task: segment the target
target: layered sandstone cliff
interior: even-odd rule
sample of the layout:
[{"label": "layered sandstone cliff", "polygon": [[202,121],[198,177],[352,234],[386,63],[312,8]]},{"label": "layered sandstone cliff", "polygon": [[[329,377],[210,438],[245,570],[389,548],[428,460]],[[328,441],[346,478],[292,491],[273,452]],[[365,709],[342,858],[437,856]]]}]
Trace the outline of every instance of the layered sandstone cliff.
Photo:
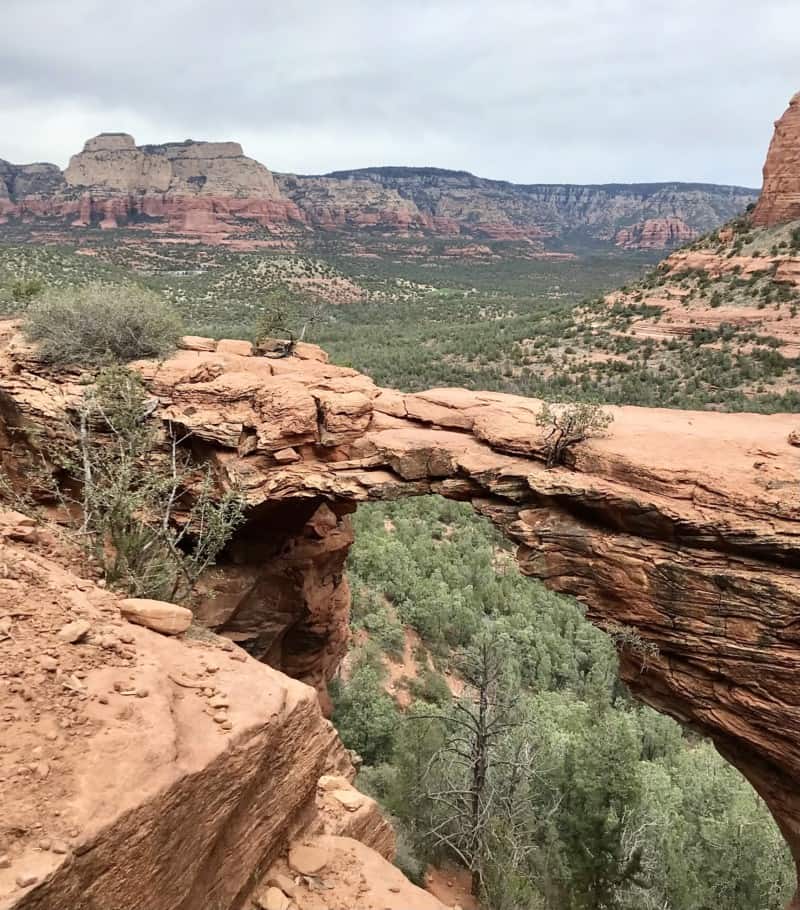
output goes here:
[{"label": "layered sandstone cliff", "polygon": [[104,133],[86,141],[83,151],[73,156],[63,175],[52,164],[16,167],[0,161],[0,216],[6,222],[46,220],[60,222],[63,229],[139,227],[162,233],[186,234],[213,242],[232,233],[260,228],[278,232],[300,217],[294,205],[281,195],[268,168],[244,155],[238,142],[197,142],[190,140],[159,145],[136,146],[132,136],[122,133]]},{"label": "layered sandstone cliff", "polygon": [[787,110],[777,122],[763,171],[764,175],[763,189],[753,216],[754,224],[769,226],[800,219],[800,91],[792,99]]},{"label": "layered sandstone cliff", "polygon": [[[224,484],[226,477],[246,490],[252,515],[216,571],[213,596],[197,610],[210,624],[276,664],[314,681],[329,676],[343,650],[344,596],[340,560],[323,544],[329,534],[346,550],[347,513],[363,501],[431,493],[469,501],[517,543],[521,570],[583,600],[590,618],[604,629],[633,629],[643,645],[621,647],[622,675],[639,698],[711,737],[721,752],[749,778],[771,809],[795,856],[800,858],[800,731],[794,707],[800,697],[797,669],[800,653],[796,609],[800,590],[800,451],[792,443],[798,417],[614,408],[609,433],[580,447],[566,467],[545,468],[537,402],[503,394],[444,389],[409,395],[381,388],[353,370],[332,365],[312,346],[283,361],[256,357],[245,344],[220,343],[215,350],[183,350],[164,363],[137,365],[160,404],[159,416],[185,428]],[[6,322],[3,332],[0,383],[5,429],[4,459],[18,462],[26,427],[53,426],[82,392],[78,379],[57,375],[40,365]],[[327,585],[327,597],[317,599],[308,592]],[[276,544],[264,560],[264,538]],[[284,564],[292,585],[279,581]],[[322,540],[323,564],[313,555]]]},{"label": "layered sandstone cliff", "polygon": [[664,218],[651,218],[619,230],[615,235],[615,244],[626,249],[646,249],[663,250],[682,246],[697,237],[700,231],[691,227],[680,218],[672,217]]},{"label": "layered sandstone cliff", "polygon": [[[325,195],[332,199],[375,194],[378,187],[384,193],[393,193],[414,206],[417,222],[436,230],[470,232],[486,238],[507,240],[582,237],[636,247],[642,222],[671,223],[672,229],[648,230],[644,246],[655,249],[670,248],[688,239],[687,232],[706,232],[738,213],[757,197],[755,191],[739,187],[670,183],[645,184],[573,185],[544,184],[522,185],[481,178],[465,172],[426,168],[389,167],[337,172],[321,177],[277,178],[284,191],[304,210]],[[680,229],[677,222],[685,222],[686,228]],[[618,234],[628,228],[631,234]],[[347,207],[341,216],[347,218]]]},{"label": "layered sandstone cliff", "polygon": [[377,168],[318,176],[274,175],[260,163],[245,156],[239,143],[191,141],[140,146],[126,133],[104,133],[86,141],[83,151],[73,156],[63,175],[55,165],[12,165],[0,160],[0,224],[44,226],[51,232],[68,235],[88,228],[113,229],[125,228],[162,234],[194,237],[213,244],[260,232],[281,235],[314,231],[347,231],[468,237],[495,240],[578,244],[589,242],[648,248],[669,248],[730,218],[755,199],[755,192],[747,188],[673,183],[622,186],[519,185],[479,178],[467,173],[427,168]]}]

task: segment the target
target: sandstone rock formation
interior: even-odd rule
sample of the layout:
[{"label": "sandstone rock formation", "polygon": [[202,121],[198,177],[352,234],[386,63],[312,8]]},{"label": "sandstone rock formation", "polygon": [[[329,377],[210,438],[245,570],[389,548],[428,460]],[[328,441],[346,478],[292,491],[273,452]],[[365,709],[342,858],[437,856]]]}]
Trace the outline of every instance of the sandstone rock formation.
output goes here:
[{"label": "sandstone rock formation", "polygon": [[59,219],[70,229],[96,227],[105,230],[128,226],[178,234],[187,234],[213,242],[230,234],[258,228],[278,231],[301,216],[293,204],[281,196],[271,173],[261,164],[245,156],[236,142],[197,142],[190,140],[159,145],[136,146],[132,136],[122,133],[103,133],[87,141],[82,152],[73,156],[63,175],[52,165],[32,165],[18,168],[0,161],[0,215],[5,219]]},{"label": "sandstone rock formation", "polygon": [[377,168],[318,176],[274,175],[260,163],[245,156],[239,143],[191,141],[140,146],[126,133],[103,133],[86,141],[83,151],[73,156],[63,175],[54,164],[16,166],[0,160],[0,225],[46,227],[52,235],[69,235],[92,228],[107,230],[123,228],[157,235],[188,236],[207,243],[224,243],[258,233],[303,235],[310,230],[374,232],[381,234],[425,234],[527,242],[539,246],[548,239],[590,240],[633,247],[666,248],[728,220],[756,198],[755,191],[738,187],[674,183],[623,186],[518,185],[479,178],[467,173],[429,168]]},{"label": "sandstone rock formation", "polygon": [[[521,570],[583,600],[593,621],[620,637],[622,675],[639,698],[711,737],[721,752],[747,776],[769,805],[796,858],[800,856],[800,732],[794,707],[800,695],[796,666],[800,656],[796,610],[800,589],[800,453],[787,439],[797,425],[797,415],[759,415],[614,408],[611,432],[580,447],[568,467],[545,468],[537,402],[505,394],[443,389],[409,395],[381,388],[351,369],[333,366],[309,345],[299,356],[277,361],[218,351],[183,350],[161,365],[147,362],[136,365],[160,403],[160,416],[185,427],[222,482],[235,482],[247,492],[251,515],[213,578],[214,596],[199,606],[199,616],[272,662],[313,682],[329,676],[344,651],[347,596],[341,569],[350,532],[346,516],[359,502],[428,493],[469,501],[517,543]],[[0,327],[0,403],[5,425],[0,453],[11,466],[21,458],[25,427],[51,425],[82,393],[77,381],[41,367],[7,322]],[[274,454],[292,446],[301,458],[288,464]]]},{"label": "sandstone rock formation", "polygon": [[629,249],[649,249],[660,250],[669,249],[681,246],[698,236],[699,231],[691,227],[682,219],[674,217],[666,218],[652,218],[619,230],[615,236],[615,245]]},{"label": "sandstone rock formation", "polygon": [[763,171],[764,175],[763,189],[753,216],[754,224],[770,226],[800,219],[800,91],[792,99],[787,110],[776,123],[774,135],[770,145]]},{"label": "sandstone rock formation", "polygon": [[[17,513],[0,512],[0,616],[4,632],[0,634],[0,804],[0,907],[4,910],[124,910],[139,906],[154,910],[234,909],[257,878],[317,816],[318,781],[326,771],[349,777],[353,771],[332,726],[322,718],[314,691],[260,663],[224,639],[179,640],[124,621],[117,598],[85,576],[86,561],[65,542]],[[88,626],[88,633],[73,642],[59,637],[56,630],[72,622]],[[353,814],[339,824],[326,815],[328,829],[339,834]],[[376,815],[370,831],[387,826]],[[386,852],[385,833],[375,843]],[[326,829],[316,821],[312,831]]]},{"label": "sandstone rock formation", "polygon": [[[267,877],[267,881],[283,882],[297,903],[280,903],[282,897],[289,898],[287,892],[275,885],[263,887],[256,892],[256,905],[267,910],[293,910],[296,906],[307,910],[426,910],[445,910],[445,905],[433,896],[408,882],[399,870],[378,853],[359,841],[345,836],[320,835],[303,841],[305,849],[314,851],[324,862],[317,875],[311,876],[296,875],[296,882],[292,877],[293,870],[290,861],[279,861]],[[274,903],[268,904],[270,897]]]},{"label": "sandstone rock formation", "polygon": [[272,174],[262,164],[244,156],[241,146],[234,142],[198,142],[190,141],[137,147],[132,136],[125,134],[102,134],[87,141],[82,152],[73,157],[63,175],[68,186],[128,193],[170,193],[174,195],[235,196],[263,199],[280,199]]},{"label": "sandstone rock formation", "polygon": [[[441,233],[465,233],[484,238],[507,240],[558,238],[577,234],[614,243],[621,224],[632,232],[627,241],[633,248],[642,223],[650,220],[675,222],[671,230],[650,228],[645,239],[647,248],[666,249],[686,240],[686,231],[706,232],[739,212],[757,197],[754,191],[738,187],[670,183],[621,185],[522,185],[480,178],[466,172],[427,168],[389,167],[337,172],[321,177],[276,177],[282,189],[306,213],[321,209],[332,214],[333,223],[341,224],[358,218],[358,200],[370,199],[372,212],[384,210],[387,199],[396,198],[394,210],[403,202],[403,220],[410,226],[416,225]],[[681,230],[676,222],[685,222],[686,228]]]}]

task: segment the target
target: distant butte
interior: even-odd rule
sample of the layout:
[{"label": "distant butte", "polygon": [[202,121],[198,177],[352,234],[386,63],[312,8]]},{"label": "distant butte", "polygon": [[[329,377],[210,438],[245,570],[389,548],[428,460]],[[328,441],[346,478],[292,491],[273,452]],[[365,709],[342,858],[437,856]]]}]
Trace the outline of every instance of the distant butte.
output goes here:
[{"label": "distant butte", "polygon": [[257,161],[244,155],[240,143],[187,141],[138,146],[128,133],[104,133],[89,139],[63,172],[53,164],[14,165],[0,159],[0,230],[9,236],[40,228],[64,238],[87,231],[125,229],[165,237],[186,237],[212,244],[265,236],[307,235],[309,231],[352,231],[396,235],[463,237],[471,240],[523,242],[540,250],[574,248],[584,244],[653,249],[670,249],[728,220],[757,199],[755,189],[707,184],[520,185],[481,178],[465,172],[428,168],[387,167],[337,172],[321,176],[274,174]]}]

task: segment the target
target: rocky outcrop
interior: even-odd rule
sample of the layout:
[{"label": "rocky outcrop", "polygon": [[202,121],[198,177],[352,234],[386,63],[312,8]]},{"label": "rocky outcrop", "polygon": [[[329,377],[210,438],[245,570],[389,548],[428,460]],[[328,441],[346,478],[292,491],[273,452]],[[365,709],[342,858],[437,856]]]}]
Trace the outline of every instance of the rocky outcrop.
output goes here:
[{"label": "rocky outcrop", "polygon": [[[354,370],[331,365],[310,345],[284,361],[229,353],[226,344],[213,351],[183,350],[164,363],[136,365],[161,405],[160,416],[185,428],[222,483],[234,483],[247,492],[253,524],[244,527],[231,547],[230,562],[219,565],[214,596],[198,608],[212,626],[233,631],[237,614],[243,617],[242,640],[268,659],[279,650],[305,677],[326,677],[340,652],[346,608],[336,593],[347,536],[346,514],[360,502],[428,493],[469,501],[517,543],[522,570],[582,599],[592,620],[618,638],[623,676],[639,698],[711,737],[721,752],[745,774],[768,803],[796,857],[800,856],[800,731],[794,707],[800,697],[796,606],[800,591],[800,452],[787,441],[797,424],[797,415],[758,415],[615,408],[609,434],[579,447],[565,467],[546,469],[537,402],[509,395],[446,388],[412,395],[380,388]],[[19,439],[24,426],[52,422],[80,393],[82,387],[39,366],[7,322],[0,361],[0,386],[7,437]],[[279,546],[265,557],[263,538],[273,536]],[[289,447],[300,457],[289,462],[278,455]],[[291,584],[278,581],[284,566]],[[317,585],[329,593],[317,599]]]},{"label": "rocky outcrop", "polygon": [[[353,769],[332,727],[322,717],[314,691],[253,659],[229,641],[207,634],[189,639],[169,637],[125,621],[116,597],[87,576],[85,559],[58,536],[17,513],[0,511],[0,728],[3,737],[0,752],[0,907],[4,910],[124,910],[139,906],[154,910],[235,910],[258,880],[260,873],[283,854],[292,840],[306,831],[321,831],[318,782],[325,773],[339,774],[337,789],[345,790]],[[365,798],[353,793],[363,804],[347,816],[373,811],[373,830],[387,827]],[[346,820],[337,825],[328,808],[327,828],[339,834]],[[373,842],[384,853],[390,848],[383,833]],[[60,634],[76,624],[83,630],[80,636]]]},{"label": "rocky outcrop", "polygon": [[[400,871],[378,853],[353,838],[334,835],[319,835],[303,838],[296,847],[298,857],[293,867],[292,854],[277,863],[266,877],[262,886],[253,895],[255,906],[267,910],[293,910],[296,906],[308,910],[441,910],[446,908],[437,898],[408,882]],[[313,876],[301,872],[308,869],[315,869]]]},{"label": "rocky outcrop", "polygon": [[770,226],[800,219],[800,91],[792,99],[787,110],[776,123],[774,135],[770,145],[763,171],[764,180],[762,192],[753,215],[753,220],[756,225]]},{"label": "rocky outcrop", "polygon": [[[105,230],[128,227],[197,237],[211,242],[259,228],[280,232],[301,217],[295,206],[281,195],[268,168],[244,155],[238,142],[198,142],[190,140],[159,145],[136,146],[132,136],[122,133],[103,133],[87,141],[82,152],[73,156],[63,174],[53,165],[12,166],[0,162],[0,214],[6,219],[65,221],[64,227],[71,229],[95,227]],[[1,193],[5,184],[5,202]]]},{"label": "rocky outcrop", "polygon": [[87,141],[82,152],[73,156],[64,174],[67,186],[132,194],[169,194],[177,196],[224,196],[275,199],[281,198],[271,174],[262,164],[244,156],[241,146],[234,142],[200,142],[190,141],[136,147],[133,137],[126,134],[102,134]]},{"label": "rocky outcrop", "polygon": [[689,226],[681,218],[669,217],[648,219],[617,231],[614,239],[616,245],[628,249],[648,249],[659,250],[670,249],[681,246],[697,237],[700,232]]},{"label": "rocky outcrop", "polygon": [[[717,238],[703,238],[694,245],[676,251],[661,262],[653,279],[606,295],[605,300],[611,309],[605,318],[613,319],[614,310],[629,307],[633,314],[629,332],[636,339],[692,344],[698,333],[727,333],[736,351],[744,355],[751,351],[754,341],[769,345],[784,358],[800,357],[800,317],[797,306],[800,295],[800,255],[787,241],[777,246],[777,237],[758,227],[748,237],[748,250],[736,245],[737,236],[730,228],[720,231]],[[794,225],[790,223],[782,229],[787,238]]]},{"label": "rocky outcrop", "polygon": [[[337,172],[319,177],[276,176],[282,191],[295,202],[311,223],[332,227],[373,225],[471,236],[493,240],[540,240],[581,236],[620,244],[617,234],[630,226],[625,242],[634,248],[641,232],[644,248],[667,249],[714,227],[738,213],[757,197],[754,191],[743,188],[693,184],[596,185],[522,185],[484,179],[465,172],[426,168],[389,167]],[[660,228],[642,229],[642,222],[667,222]]]},{"label": "rocky outcrop", "polygon": [[51,235],[70,234],[92,228],[110,230],[123,228],[160,235],[189,236],[208,243],[236,243],[238,238],[261,233],[302,235],[310,231],[353,231],[386,234],[447,236],[525,242],[539,248],[546,243],[615,242],[629,247],[665,248],[683,241],[689,233],[712,229],[756,199],[755,191],[738,187],[680,183],[606,186],[520,185],[478,178],[468,173],[427,168],[377,168],[318,176],[274,175],[260,163],[245,156],[239,143],[189,141],[137,146],[132,136],[124,133],[104,133],[86,141],[83,151],[73,156],[63,175],[55,165],[14,166],[0,160],[0,225],[46,227]]}]

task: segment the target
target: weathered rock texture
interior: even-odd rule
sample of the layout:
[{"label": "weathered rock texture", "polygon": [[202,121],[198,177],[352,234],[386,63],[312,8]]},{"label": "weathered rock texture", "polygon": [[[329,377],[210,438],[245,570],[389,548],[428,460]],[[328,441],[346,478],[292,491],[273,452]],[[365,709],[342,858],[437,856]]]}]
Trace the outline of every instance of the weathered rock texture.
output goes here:
[{"label": "weathered rock texture", "polygon": [[[352,775],[349,760],[331,725],[322,717],[314,691],[248,656],[225,639],[181,640],[125,622],[116,597],[85,577],[85,559],[61,539],[17,513],[0,511],[0,756],[0,856],[0,908],[8,910],[127,910],[136,906],[152,910],[238,909],[264,869],[281,856],[292,839],[307,830],[343,833],[354,815],[372,813],[372,842],[384,855],[393,848],[384,823],[368,799],[339,823],[328,808],[321,823],[317,806],[319,778],[327,772]],[[77,642],[64,641],[57,631],[69,623],[80,623],[89,629]],[[354,826],[353,834],[365,834],[364,826]],[[347,777],[337,787],[347,789]]]},{"label": "weathered rock texture", "polygon": [[651,218],[619,230],[615,236],[615,245],[630,249],[653,249],[657,250],[670,249],[681,246],[698,236],[699,231],[691,227],[680,218],[674,217]]},{"label": "weathered rock texture", "polygon": [[[452,388],[407,395],[380,388],[353,370],[330,365],[309,345],[300,356],[277,361],[222,352],[182,351],[163,364],[143,363],[137,366],[161,404],[160,415],[191,432],[198,452],[214,465],[221,483],[234,480],[247,491],[252,519],[230,547],[231,573],[223,563],[214,582],[216,594],[199,611],[212,625],[231,632],[241,616],[241,640],[267,658],[314,681],[329,675],[344,650],[346,607],[341,566],[347,539],[346,513],[359,502],[428,493],[469,501],[518,543],[521,570],[583,600],[590,618],[603,628],[634,630],[650,653],[645,660],[640,647],[622,647],[621,673],[639,698],[710,736],[724,756],[740,768],[767,801],[796,857],[800,856],[800,727],[795,706],[800,698],[798,604],[800,588],[800,451],[788,442],[798,417],[617,408],[609,435],[581,446],[567,467],[545,469],[535,400]],[[0,333],[0,387],[7,438],[20,438],[13,428],[52,422],[80,393],[80,386],[37,365],[8,322]],[[287,465],[275,456],[291,446],[301,458]],[[334,534],[333,555],[325,539]],[[315,596],[319,584],[330,596]]]},{"label": "weathered rock texture", "polygon": [[281,195],[268,168],[245,156],[236,142],[198,142],[190,140],[159,145],[136,146],[133,137],[123,133],[105,133],[88,140],[80,153],[73,156],[63,175],[52,165],[13,166],[0,161],[0,218],[18,220],[57,219],[72,229],[95,227],[105,230],[126,226],[145,228],[161,233],[187,234],[214,242],[215,237],[260,227],[267,230],[278,230],[301,217],[295,206]]},{"label": "weathered rock texture", "polygon": [[800,91],[792,99],[787,110],[777,122],[763,171],[764,180],[762,193],[753,215],[754,224],[770,226],[800,219]]},{"label": "weathered rock texture", "polygon": [[489,240],[596,242],[657,249],[671,247],[734,216],[756,198],[756,191],[739,187],[676,183],[602,186],[520,185],[483,179],[467,173],[427,168],[375,168],[316,176],[274,175],[263,165],[245,156],[239,143],[191,141],[139,146],[128,133],[105,133],[88,140],[63,173],[53,164],[16,166],[0,160],[0,224],[46,226],[50,233],[71,233],[89,228],[146,230],[158,234],[190,236],[209,243],[228,242],[228,238],[262,232],[281,235],[336,230],[477,237]]},{"label": "weathered rock texture", "polygon": [[[593,185],[520,184],[484,179],[465,172],[426,168],[388,167],[339,172],[319,177],[276,176],[281,188],[310,218],[332,226],[357,225],[369,217],[377,224],[422,228],[443,233],[466,233],[477,237],[506,240],[535,240],[547,238],[591,239],[636,245],[637,235],[642,232],[645,246],[664,249],[684,241],[687,231],[706,232],[744,209],[758,195],[752,190],[738,187],[672,183]],[[672,229],[644,230],[641,223],[651,220],[672,222]],[[685,231],[676,228],[679,221],[686,222]],[[618,236],[618,232],[627,228],[632,233]],[[365,214],[364,203],[367,199],[370,203]]]}]

